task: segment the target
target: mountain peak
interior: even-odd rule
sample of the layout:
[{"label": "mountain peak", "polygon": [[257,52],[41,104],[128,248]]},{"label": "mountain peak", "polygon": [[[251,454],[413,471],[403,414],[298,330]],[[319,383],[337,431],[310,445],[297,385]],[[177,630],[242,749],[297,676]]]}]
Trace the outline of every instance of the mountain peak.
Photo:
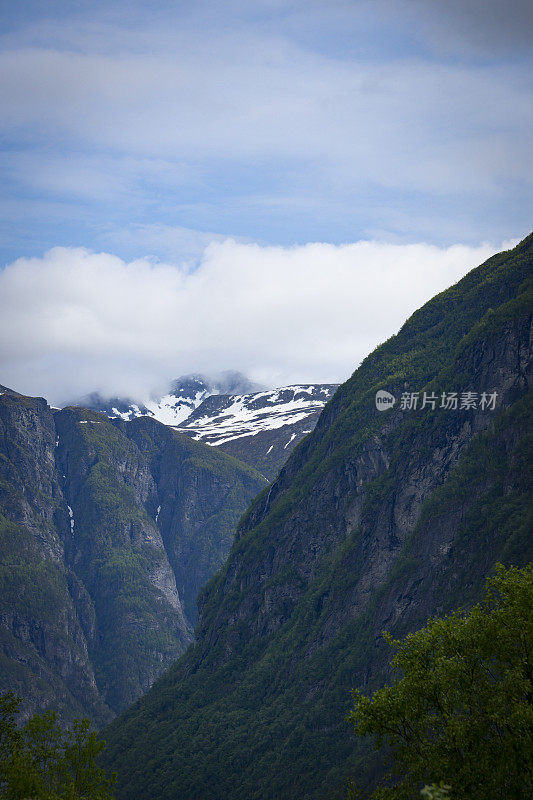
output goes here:
[{"label": "mountain peak", "polygon": [[251,381],[242,372],[229,370],[210,377],[200,373],[192,373],[181,376],[172,382],[170,388],[170,393],[175,394],[182,394],[193,391],[204,391],[210,394],[220,394],[227,395],[248,394],[260,391],[265,387]]}]

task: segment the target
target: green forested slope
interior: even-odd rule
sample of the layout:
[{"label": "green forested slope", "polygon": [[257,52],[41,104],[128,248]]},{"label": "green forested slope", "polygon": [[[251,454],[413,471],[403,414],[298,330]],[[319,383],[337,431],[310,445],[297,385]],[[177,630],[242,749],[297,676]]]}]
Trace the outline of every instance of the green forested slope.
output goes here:
[{"label": "green forested slope", "polygon": [[[519,565],[531,559],[531,474],[528,460],[531,425],[531,289],[533,236],[513,250],[494,257],[415,313],[396,336],[374,351],[328,404],[315,430],[295,451],[273,486],[263,491],[242,520],[228,561],[204,591],[196,644],[145,696],[107,729],[107,763],[119,771],[119,798],[273,799],[344,797],[348,774],[370,784],[382,763],[351,736],[345,717],[351,705],[350,688],[372,689],[387,677],[387,652],[380,634],[385,627],[397,635],[422,626],[428,618],[474,600],[496,560]],[[386,389],[399,398],[402,392],[498,392],[496,410],[403,410],[377,411],[374,400],[377,389]]]}]

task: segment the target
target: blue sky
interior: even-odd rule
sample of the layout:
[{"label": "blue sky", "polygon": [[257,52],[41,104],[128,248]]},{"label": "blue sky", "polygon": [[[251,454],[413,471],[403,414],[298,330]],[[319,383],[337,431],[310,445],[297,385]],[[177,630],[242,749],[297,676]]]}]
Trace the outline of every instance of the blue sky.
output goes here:
[{"label": "blue sky", "polygon": [[[533,5],[523,1],[433,0],[256,0],[224,2],[99,2],[5,0],[0,4],[1,196],[0,267],[24,273],[23,259],[33,258],[52,275],[94,269],[96,263],[79,257],[79,248],[131,262],[165,263],[184,275],[195,269],[207,274],[215,252],[222,265],[232,240],[237,261],[244,251],[267,282],[277,273],[261,255],[284,247],[287,264],[293,264],[291,250],[316,242],[337,247],[339,264],[347,253],[341,247],[365,240],[377,247],[421,245],[451,253],[454,245],[464,245],[462,267],[447,267],[416,299],[421,302],[442,286],[442,275],[457,277],[478,263],[477,258],[529,233],[531,217],[533,105],[531,101]],[[0,368],[27,391],[40,388],[23,375],[50,374],[50,392],[57,383],[70,392],[60,349],[51,347],[40,373],[34,369],[43,329],[31,321],[48,316],[38,306],[28,323],[34,335],[33,351],[11,335],[0,353]],[[267,381],[322,376],[341,380],[371,345],[391,334],[413,305],[408,301],[389,315],[394,320],[329,369],[323,359],[314,366],[295,351],[292,368],[286,360],[255,364],[255,373]],[[164,367],[174,374],[191,363],[254,370],[254,358],[227,345],[224,357],[212,341],[201,354],[193,346],[188,331]],[[120,374],[117,364],[103,370],[95,354],[84,385],[87,389],[99,374]],[[358,259],[346,287],[375,279]],[[26,309],[39,301],[29,283],[16,296]],[[293,321],[299,319],[298,286],[288,275],[286,290],[293,293]],[[72,297],[65,297],[61,315],[69,317]],[[57,263],[44,253],[59,246]],[[320,284],[320,271],[315,263],[309,271]]]},{"label": "blue sky", "polygon": [[[527,39],[529,3],[497,3],[457,2],[380,2],[308,1],[104,3],[56,2],[3,2],[2,7],[2,203],[1,262],[59,245],[109,249],[126,258],[147,255],[178,258],[192,248],[196,231],[200,248],[208,233],[274,244],[357,241],[362,238],[446,244],[519,237],[528,231],[531,191],[531,66]],[[154,225],[175,229],[162,246],[150,235]]]}]

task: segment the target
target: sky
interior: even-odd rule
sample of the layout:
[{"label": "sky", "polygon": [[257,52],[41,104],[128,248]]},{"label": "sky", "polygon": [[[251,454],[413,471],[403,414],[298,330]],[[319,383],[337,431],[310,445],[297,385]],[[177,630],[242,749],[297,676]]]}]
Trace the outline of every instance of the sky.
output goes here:
[{"label": "sky", "polygon": [[533,171],[531,161],[533,4],[519,0],[349,0],[252,0],[121,2],[2,0],[0,7],[0,178],[0,383],[59,402],[90,390],[145,395],[177,374],[239,369],[269,386],[300,380],[344,380],[372,348],[395,332],[415,308],[489,256],[529,234]]}]

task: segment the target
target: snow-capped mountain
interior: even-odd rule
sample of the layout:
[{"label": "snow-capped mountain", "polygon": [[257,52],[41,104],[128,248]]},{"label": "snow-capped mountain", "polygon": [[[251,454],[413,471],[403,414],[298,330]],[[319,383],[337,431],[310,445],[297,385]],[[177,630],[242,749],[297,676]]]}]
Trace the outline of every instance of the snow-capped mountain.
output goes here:
[{"label": "snow-capped mountain", "polygon": [[216,447],[254,466],[268,478],[273,478],[297,443],[314,428],[322,408],[337,388],[337,384],[301,384],[266,390],[251,382],[239,372],[228,372],[214,380],[202,375],[187,375],[174,381],[165,395],[142,402],[115,398],[105,400],[95,393],[75,403],[105,413],[110,417],[128,421],[137,416],[148,415],[182,433],[206,444]]},{"label": "snow-capped mountain", "polygon": [[320,411],[336,387],[329,385],[294,385],[277,389],[239,395],[214,395],[207,398],[200,405],[186,420],[183,426],[178,429],[190,434],[195,439],[214,446],[219,446],[239,438],[294,425],[307,419],[309,415]]},{"label": "snow-capped mountain", "polygon": [[216,446],[228,453],[252,465],[270,479],[274,477],[292,450],[303,437],[312,431],[325,404],[334,393],[338,385],[326,384],[305,384],[282,387],[277,389],[237,395],[214,395],[206,398],[176,430],[212,446]]},{"label": "snow-capped mountain", "polygon": [[252,382],[241,373],[234,371],[227,371],[213,379],[201,374],[192,374],[179,377],[170,384],[167,392],[160,396],[142,400],[134,400],[130,398],[104,398],[97,391],[68,404],[87,408],[104,413],[111,418],[120,418],[127,421],[139,416],[151,416],[163,424],[174,426],[181,425],[206,398],[215,395],[228,395],[258,392],[264,387]]}]

